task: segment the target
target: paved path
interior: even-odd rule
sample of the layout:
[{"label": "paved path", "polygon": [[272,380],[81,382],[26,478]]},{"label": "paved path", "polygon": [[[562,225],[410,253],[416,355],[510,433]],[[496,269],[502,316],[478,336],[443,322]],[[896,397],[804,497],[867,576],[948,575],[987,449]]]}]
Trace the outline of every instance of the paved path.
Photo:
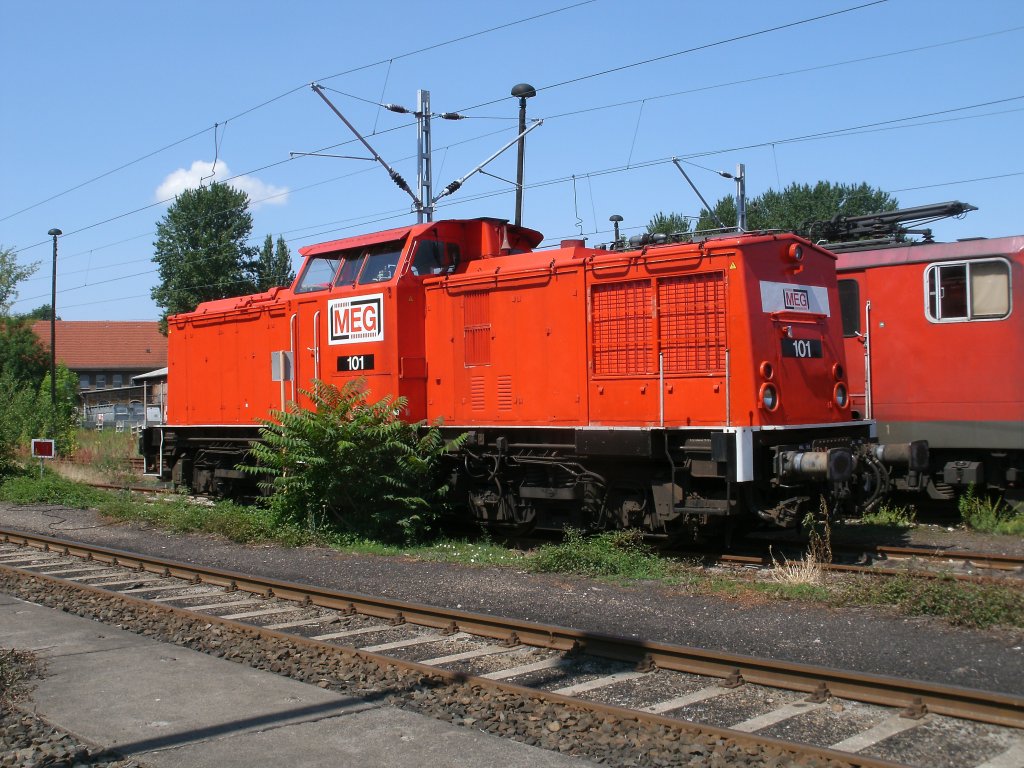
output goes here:
[{"label": "paved path", "polygon": [[18,600],[0,592],[0,646],[35,651],[46,663],[46,677],[37,683],[31,699],[36,713],[52,724],[99,745],[113,749],[155,768],[286,765],[290,768],[359,766],[363,768],[427,765],[436,768],[500,765],[504,768],[582,768],[589,763],[390,707],[378,701],[343,696],[277,675],[149,639],[96,622]]}]

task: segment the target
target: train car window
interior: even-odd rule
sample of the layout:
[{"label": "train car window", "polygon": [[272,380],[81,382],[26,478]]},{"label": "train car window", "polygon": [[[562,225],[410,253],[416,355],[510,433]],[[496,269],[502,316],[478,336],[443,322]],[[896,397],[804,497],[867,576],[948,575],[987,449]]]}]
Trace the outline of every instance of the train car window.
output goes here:
[{"label": "train car window", "polygon": [[1007,316],[1010,310],[1010,272],[1008,263],[1000,258],[982,261],[939,264],[929,267],[926,273],[927,313],[930,321],[939,322],[1000,319]]},{"label": "train car window", "polygon": [[329,289],[340,262],[339,258],[317,257],[308,261],[296,285],[295,293],[306,293]]},{"label": "train car window", "polygon": [[377,283],[390,281],[395,275],[398,263],[401,256],[401,243],[388,243],[369,247],[358,280],[359,284]]},{"label": "train car window", "polygon": [[448,274],[454,270],[458,263],[459,251],[457,244],[431,240],[425,240],[418,242],[411,267],[412,275],[427,276]]},{"label": "train car window", "polygon": [[841,319],[844,338],[857,336],[861,333],[859,285],[855,279],[840,279],[838,284]]},{"label": "train car window", "polygon": [[971,319],[982,319],[1001,318],[1008,315],[1010,307],[1009,274],[1009,265],[1001,261],[986,261],[970,265],[971,297]]}]

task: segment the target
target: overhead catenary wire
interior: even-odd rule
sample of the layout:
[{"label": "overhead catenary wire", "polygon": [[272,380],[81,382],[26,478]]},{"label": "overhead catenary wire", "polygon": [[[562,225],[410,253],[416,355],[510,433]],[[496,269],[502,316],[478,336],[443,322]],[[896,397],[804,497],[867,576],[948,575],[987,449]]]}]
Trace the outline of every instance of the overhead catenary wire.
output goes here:
[{"label": "overhead catenary wire", "polygon": [[[515,26],[551,16],[597,2],[597,0],[580,0],[564,6],[490,27],[392,56],[378,61],[358,66],[314,79],[320,83],[397,60],[407,58]],[[216,131],[216,122],[213,126],[204,128],[77,184],[53,195],[0,218],[0,222],[8,220],[84,187],[204,134],[211,130]],[[237,120],[291,95],[306,90],[309,80],[301,84],[245,109],[221,122],[225,125],[229,122]]]},{"label": "overhead catenary wire", "polygon": [[[725,82],[657,95],[580,109],[548,116],[545,120],[550,120],[623,106],[661,99],[681,96],[704,91],[811,72],[834,67],[843,66],[925,51],[949,46],[972,42],[996,36],[1024,31],[1024,26],[1015,26],[960,38],[894,51],[819,65],[738,80]],[[171,201],[172,200],[168,198],[97,223],[92,226],[99,226]],[[287,159],[271,163],[243,172],[224,180],[227,183],[240,177],[257,173],[290,161],[295,158]],[[48,244],[48,238],[23,247],[14,251],[18,253]],[[354,142],[354,139],[326,146],[316,152],[321,152]],[[415,123],[410,123],[380,132],[382,133],[412,127]],[[360,69],[356,68],[321,79],[330,79]],[[393,58],[400,58],[422,51],[414,51]],[[505,97],[486,103],[491,104],[501,102]],[[305,85],[288,93],[303,90],[308,86]],[[66,233],[69,235],[85,230],[79,229]],[[188,138],[193,138],[210,129],[206,129]],[[355,98],[361,98],[341,91],[336,91]],[[242,113],[228,119],[235,119],[246,113]],[[393,60],[388,59],[367,67]],[[361,99],[369,103],[377,103],[367,99]],[[514,120],[514,117],[498,119]],[[580,4],[565,7],[572,8]],[[533,20],[532,16],[525,20]],[[462,39],[455,38],[452,42]]]},{"label": "overhead catenary wire", "polygon": [[[803,135],[797,137],[779,138],[738,146],[701,151],[674,156],[680,161],[697,165],[693,159],[757,148],[769,147],[775,144],[787,144],[849,136],[878,131],[912,128],[944,121],[933,121],[926,123],[909,123],[920,118],[950,114],[989,105],[1007,103],[1024,99],[1024,94],[1007,98],[933,111],[925,113]],[[673,156],[642,161],[626,166],[618,166],[557,177],[524,185],[529,189],[536,189],[557,184],[574,183],[576,179],[597,177],[672,163]],[[506,189],[489,192],[467,195],[440,208],[454,204],[473,202],[508,193]],[[1005,111],[953,118],[959,120],[1005,114]],[[41,295],[17,300],[17,304],[45,298]],[[368,172],[367,168],[344,175],[348,177]],[[319,237],[334,230],[329,230],[308,237]],[[716,173],[722,173],[699,165],[697,166]],[[311,186],[319,186],[326,182],[319,182]],[[893,125],[897,123],[908,123],[904,125]],[[370,221],[363,224],[377,223]]]}]

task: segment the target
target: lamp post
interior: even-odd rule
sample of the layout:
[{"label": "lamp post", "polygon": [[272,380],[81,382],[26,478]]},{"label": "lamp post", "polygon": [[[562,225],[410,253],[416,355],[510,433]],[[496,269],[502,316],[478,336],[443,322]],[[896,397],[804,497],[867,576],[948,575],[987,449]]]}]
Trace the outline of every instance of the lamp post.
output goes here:
[{"label": "lamp post", "polygon": [[50,384],[51,394],[51,407],[55,414],[56,402],[56,361],[55,338],[56,304],[56,280],[57,258],[57,245],[58,237],[63,234],[59,228],[51,228],[47,234],[53,237],[52,283],[51,302],[50,335],[50,345],[51,349],[50,360],[50,370],[51,380]]},{"label": "lamp post", "polygon": [[517,171],[515,226],[521,226],[524,171],[525,138],[523,134],[526,129],[526,99],[536,96],[536,88],[523,82],[514,86],[511,90],[511,96],[519,98],[519,131]]}]

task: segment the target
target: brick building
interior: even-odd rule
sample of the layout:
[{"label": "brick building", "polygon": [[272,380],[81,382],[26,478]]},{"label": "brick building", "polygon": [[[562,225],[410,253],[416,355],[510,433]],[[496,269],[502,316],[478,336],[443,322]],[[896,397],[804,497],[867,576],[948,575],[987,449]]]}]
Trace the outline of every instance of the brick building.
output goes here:
[{"label": "brick building", "polygon": [[[58,321],[56,325],[56,359],[78,376],[83,408],[83,421],[91,427],[99,418],[122,420],[142,420],[143,384],[134,385],[132,378],[167,366],[167,339],[159,331],[158,323],[154,321]],[[31,327],[49,354],[50,340],[50,321],[36,321]]]}]

